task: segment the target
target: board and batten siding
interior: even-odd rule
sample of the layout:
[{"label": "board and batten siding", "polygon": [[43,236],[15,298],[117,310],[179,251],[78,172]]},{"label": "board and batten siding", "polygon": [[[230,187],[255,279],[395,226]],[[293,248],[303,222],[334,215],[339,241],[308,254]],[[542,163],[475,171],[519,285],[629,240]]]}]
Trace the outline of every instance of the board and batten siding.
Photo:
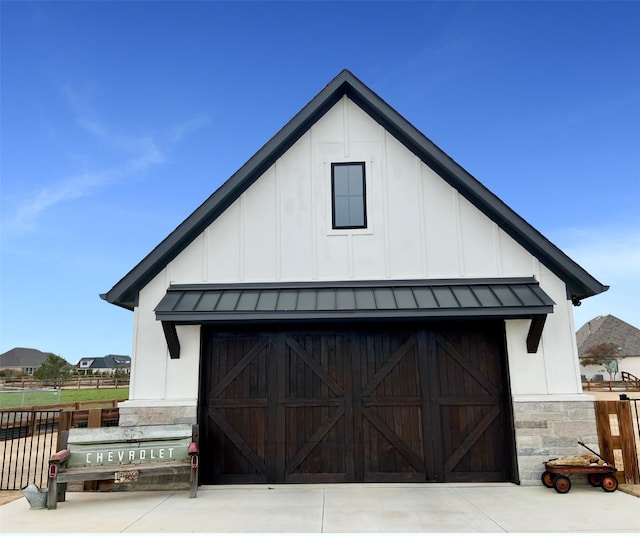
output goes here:
[{"label": "board and batten siding", "polygon": [[[170,360],[160,322],[155,320],[154,310],[170,284],[212,282],[253,282],[500,277],[536,277],[542,289],[556,302],[554,313],[548,316],[538,353],[527,354],[525,342],[530,320],[506,320],[506,334],[512,394],[517,395],[577,395],[581,390],[571,304],[567,301],[565,284],[356,105],[344,96],[239,198],[142,290],[135,311],[131,400],[164,400],[196,406],[200,349],[200,326],[178,326],[182,358]],[[331,162],[366,162],[367,215],[367,229],[333,230],[331,224]]]}]

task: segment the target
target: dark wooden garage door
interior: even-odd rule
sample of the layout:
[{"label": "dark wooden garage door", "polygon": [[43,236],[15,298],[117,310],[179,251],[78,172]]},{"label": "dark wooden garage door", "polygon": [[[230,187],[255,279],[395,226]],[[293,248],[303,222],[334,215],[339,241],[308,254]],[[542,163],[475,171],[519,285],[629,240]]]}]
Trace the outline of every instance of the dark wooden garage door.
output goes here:
[{"label": "dark wooden garage door", "polygon": [[394,331],[320,331],[238,332],[220,333],[204,330],[201,429],[203,483],[234,482],[254,483],[281,482],[343,482],[508,481],[513,479],[513,445],[505,369],[504,342],[502,323],[462,324],[450,329]]}]

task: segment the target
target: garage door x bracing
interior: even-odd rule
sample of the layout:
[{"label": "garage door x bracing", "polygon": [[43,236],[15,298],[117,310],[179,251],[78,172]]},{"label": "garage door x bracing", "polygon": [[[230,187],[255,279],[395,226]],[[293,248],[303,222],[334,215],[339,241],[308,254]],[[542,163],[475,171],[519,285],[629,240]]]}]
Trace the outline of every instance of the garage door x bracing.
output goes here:
[{"label": "garage door x bracing", "polygon": [[458,323],[450,328],[375,331],[361,330],[242,332],[217,332],[203,328],[203,359],[201,393],[202,483],[435,482],[442,481],[508,481],[513,479],[513,444],[505,365],[503,323]]}]

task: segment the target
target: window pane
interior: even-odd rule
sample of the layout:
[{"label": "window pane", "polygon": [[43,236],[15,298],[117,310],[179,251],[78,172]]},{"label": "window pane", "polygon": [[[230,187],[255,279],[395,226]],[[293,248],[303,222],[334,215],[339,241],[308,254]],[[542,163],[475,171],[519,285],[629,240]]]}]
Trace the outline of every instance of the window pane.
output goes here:
[{"label": "window pane", "polygon": [[349,170],[347,166],[334,166],[334,191],[335,195],[349,195]]},{"label": "window pane", "polygon": [[360,227],[364,225],[364,212],[363,201],[362,197],[349,197],[349,226],[358,226]]},{"label": "window pane", "polygon": [[349,194],[354,195],[363,196],[362,166],[357,166],[349,166]]},{"label": "window pane", "polygon": [[346,227],[350,225],[349,220],[349,197],[336,197],[334,201],[334,225],[337,227]]}]

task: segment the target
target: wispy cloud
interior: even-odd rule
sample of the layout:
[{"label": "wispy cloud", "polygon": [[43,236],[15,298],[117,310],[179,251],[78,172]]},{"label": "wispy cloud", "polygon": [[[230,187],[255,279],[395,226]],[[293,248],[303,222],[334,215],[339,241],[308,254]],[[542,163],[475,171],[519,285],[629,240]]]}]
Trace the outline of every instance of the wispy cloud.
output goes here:
[{"label": "wispy cloud", "polygon": [[86,93],[79,92],[68,84],[64,84],[59,87],[59,92],[73,112],[75,121],[87,132],[101,139],[106,140],[111,144],[115,141],[114,137],[103,124],[99,122],[94,112],[89,105],[89,98]]},{"label": "wispy cloud", "polygon": [[[19,233],[30,232],[37,228],[38,218],[47,211],[62,203],[95,195],[106,188],[131,179],[142,177],[154,167],[166,161],[168,152],[188,135],[200,128],[209,124],[211,120],[208,115],[202,115],[154,135],[126,136],[116,132],[102,120],[91,105],[92,98],[90,92],[81,92],[67,84],[58,86],[59,93],[62,97],[76,125],[89,135],[88,139],[98,140],[101,147],[109,150],[111,162],[107,164],[71,171],[68,176],[50,180],[44,179],[39,182],[44,185],[24,196],[15,208],[14,217],[4,223],[5,237],[8,231]],[[162,148],[154,138],[164,138],[165,142]],[[85,161],[98,160],[87,154]]]},{"label": "wispy cloud", "polygon": [[179,143],[188,134],[211,123],[211,117],[208,115],[201,115],[193,119],[177,126],[172,129],[170,137],[173,143]]},{"label": "wispy cloud", "polygon": [[37,218],[42,212],[61,203],[93,195],[105,187],[145,173],[153,166],[164,161],[164,157],[162,153],[151,140],[141,140],[139,143],[140,149],[138,153],[121,164],[111,168],[81,173],[56,182],[39,190],[25,201],[18,208],[14,224],[14,228],[25,230],[34,229]]}]

